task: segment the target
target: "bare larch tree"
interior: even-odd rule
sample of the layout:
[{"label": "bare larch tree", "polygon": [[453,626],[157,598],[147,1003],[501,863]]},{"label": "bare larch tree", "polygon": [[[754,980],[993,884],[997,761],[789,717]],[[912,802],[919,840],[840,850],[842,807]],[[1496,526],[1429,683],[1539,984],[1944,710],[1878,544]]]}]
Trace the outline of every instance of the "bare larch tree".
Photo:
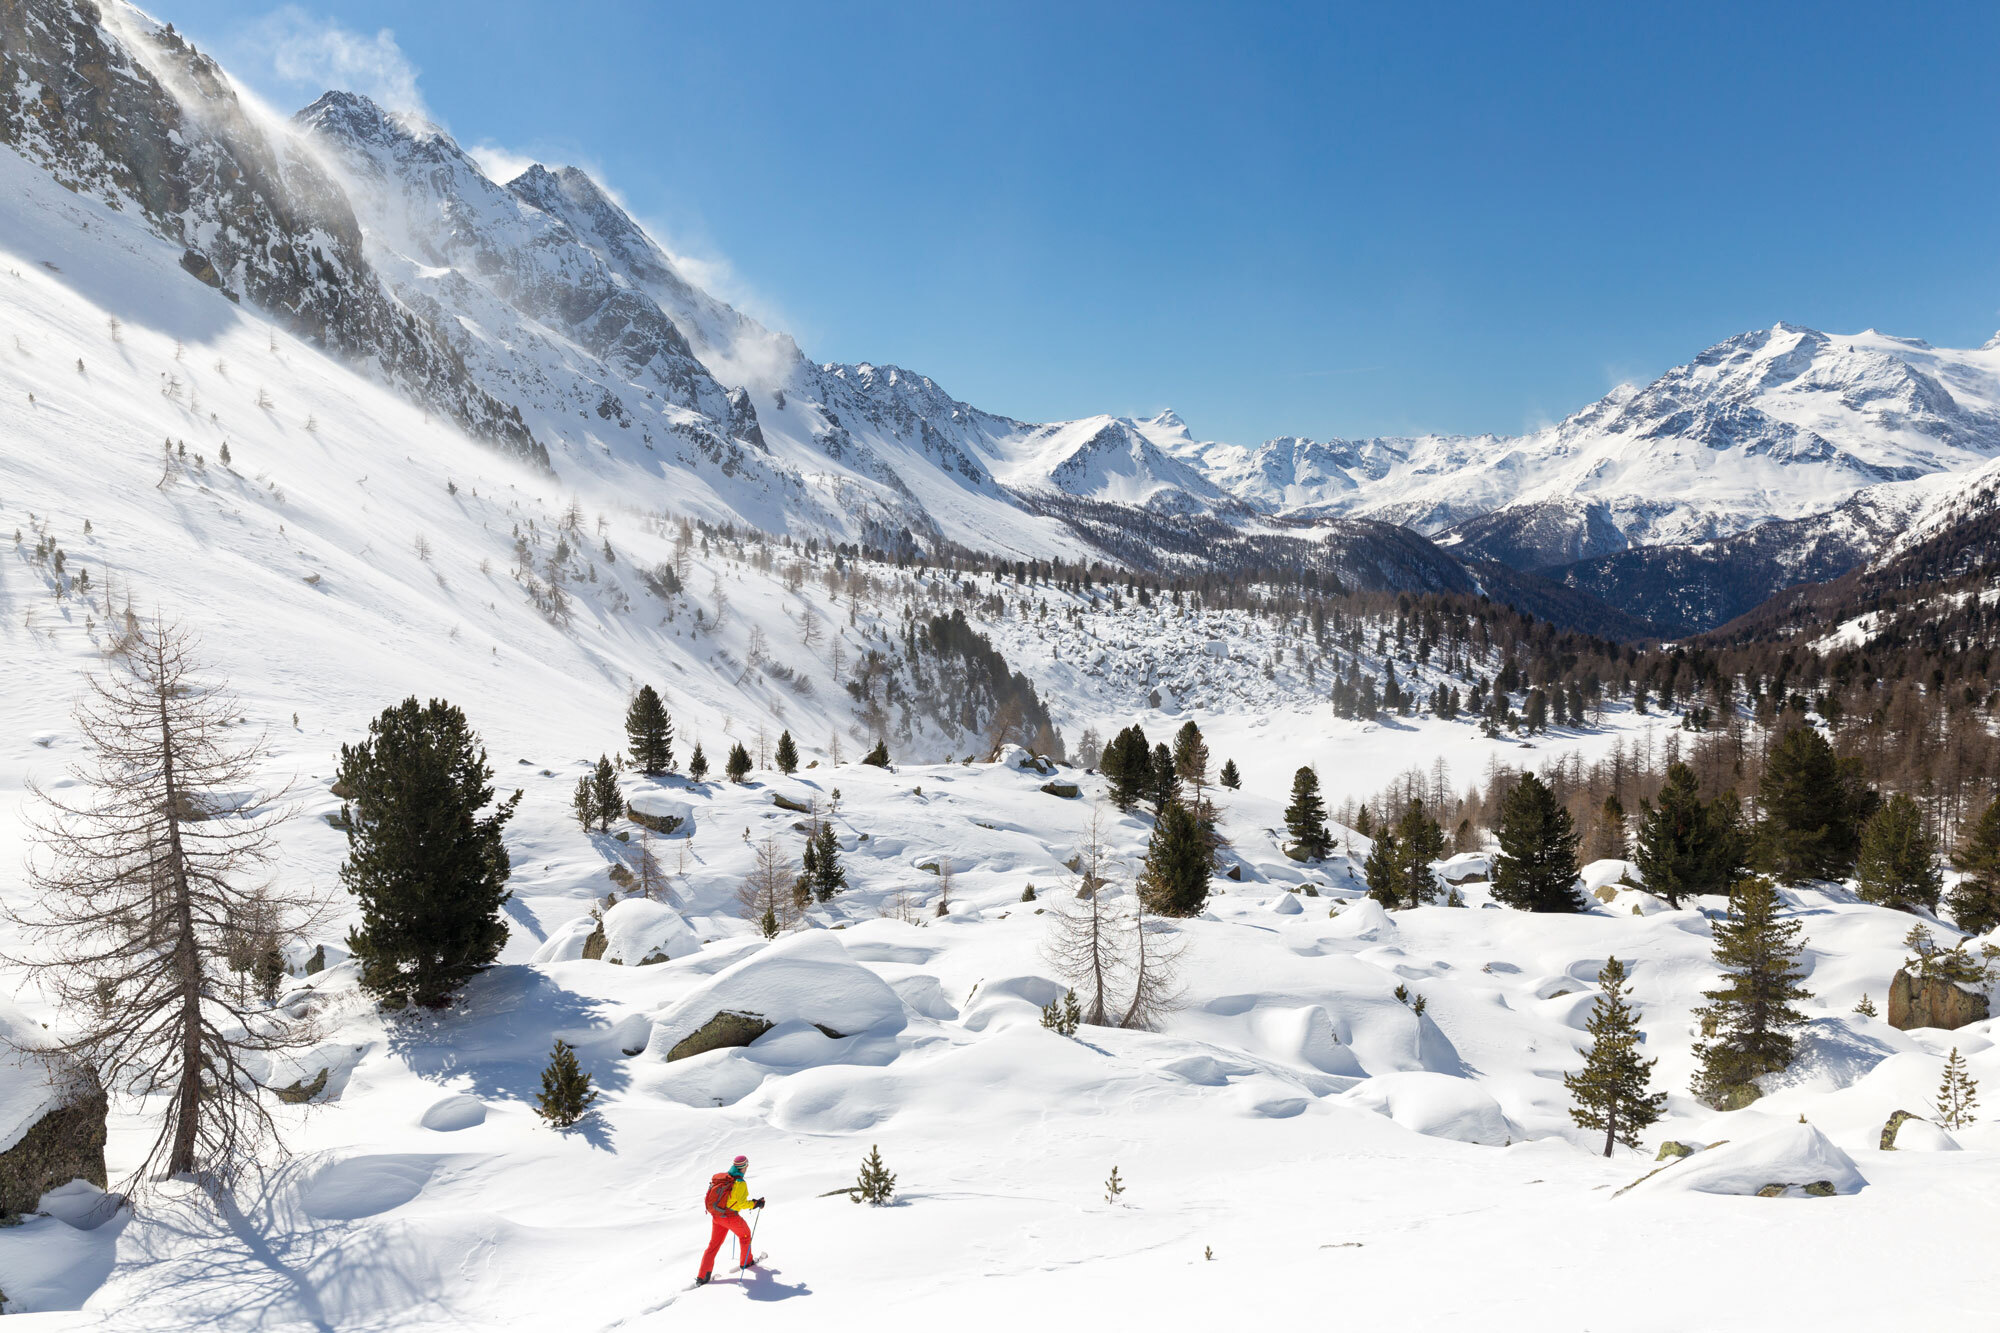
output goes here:
[{"label": "bare larch tree", "polygon": [[15,960],[65,1009],[60,1050],[96,1071],[111,1093],[165,1099],[160,1130],[131,1181],[190,1173],[224,1185],[255,1161],[275,1127],[261,1094],[271,1057],[306,1045],[314,1033],[230,979],[232,964],[244,962],[246,937],[269,947],[317,924],[325,905],[312,890],[275,886],[264,873],[273,858],[272,828],[290,815],[283,791],[259,791],[264,738],[245,734],[236,700],[212,678],[187,631],[157,621],[132,625],[118,657],[89,684],[74,713],[86,757],[55,790],[31,784],[30,907],[11,913],[33,945]]},{"label": "bare larch tree", "polygon": [[1083,1022],[1102,1027],[1109,1022],[1109,993],[1128,966],[1119,945],[1117,925],[1104,900],[1110,867],[1104,840],[1104,813],[1100,806],[1093,811],[1073,863],[1075,894],[1054,906],[1049,936],[1044,946],[1045,955],[1063,980],[1083,996]]}]

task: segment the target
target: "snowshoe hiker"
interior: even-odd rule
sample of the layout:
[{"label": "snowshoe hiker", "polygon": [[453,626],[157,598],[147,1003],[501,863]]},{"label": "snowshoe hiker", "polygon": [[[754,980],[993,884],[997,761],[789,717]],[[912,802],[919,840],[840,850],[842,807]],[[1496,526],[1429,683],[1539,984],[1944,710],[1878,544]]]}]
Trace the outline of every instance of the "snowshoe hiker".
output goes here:
[{"label": "snowshoe hiker", "polygon": [[734,1234],[740,1245],[740,1270],[753,1266],[750,1231],[740,1214],[753,1208],[762,1209],[765,1199],[749,1197],[745,1181],[747,1157],[738,1155],[727,1172],[714,1174],[705,1194],[704,1205],[712,1224],[712,1232],[696,1281],[697,1285],[707,1284],[712,1278],[714,1261],[727,1236]]}]

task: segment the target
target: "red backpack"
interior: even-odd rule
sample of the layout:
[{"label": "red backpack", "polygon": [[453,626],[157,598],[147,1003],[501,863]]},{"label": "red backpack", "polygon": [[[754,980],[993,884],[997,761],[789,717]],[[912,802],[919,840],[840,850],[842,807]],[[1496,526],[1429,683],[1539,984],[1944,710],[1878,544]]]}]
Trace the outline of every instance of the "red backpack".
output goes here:
[{"label": "red backpack", "polygon": [[705,1195],[705,1207],[710,1214],[717,1216],[727,1216],[729,1211],[727,1204],[737,1179],[730,1172],[722,1172],[713,1176]]}]

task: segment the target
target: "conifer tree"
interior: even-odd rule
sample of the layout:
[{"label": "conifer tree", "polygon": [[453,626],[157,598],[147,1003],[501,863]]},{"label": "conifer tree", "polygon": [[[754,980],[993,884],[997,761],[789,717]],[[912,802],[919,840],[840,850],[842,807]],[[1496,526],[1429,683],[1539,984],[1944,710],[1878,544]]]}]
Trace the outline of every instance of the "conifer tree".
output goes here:
[{"label": "conifer tree", "polygon": [[572,808],[581,829],[587,833],[597,821],[598,814],[595,787],[591,774],[579,777],[572,798]]},{"label": "conifer tree", "polygon": [[1318,860],[1328,856],[1332,847],[1332,839],[1326,823],[1326,811],[1321,795],[1318,774],[1309,766],[1302,766],[1295,773],[1290,803],[1284,812],[1288,835],[1307,859]]},{"label": "conifer tree", "polygon": [[1156,815],[1163,815],[1168,806],[1177,802],[1179,793],[1179,782],[1171,752],[1165,743],[1159,743],[1154,747],[1150,759],[1149,797]]},{"label": "conifer tree", "polygon": [[557,1038],[549,1062],[542,1075],[540,1092],[537,1096],[537,1114],[557,1129],[566,1129],[578,1123],[597,1099],[599,1094],[592,1088],[590,1075],[581,1069],[573,1049]]},{"label": "conifer tree", "polygon": [[1757,795],[1763,811],[1757,838],[1757,865],[1784,883],[1795,883],[1808,879],[1839,879],[1854,867],[1862,824],[1873,812],[1878,799],[1863,779],[1858,761],[1838,759],[1824,736],[1812,726],[1799,724],[1786,731],[1768,757]]},{"label": "conifer tree", "polygon": [[640,686],[626,713],[625,726],[628,743],[627,749],[632,761],[646,777],[656,777],[672,771],[674,766],[672,721],[656,689],[649,684]]},{"label": "conifer tree", "polygon": [[1632,858],[1649,890],[1664,897],[1672,908],[1679,908],[1684,895],[1725,893],[1741,874],[1743,850],[1733,811],[1733,797],[1704,803],[1699,796],[1697,776],[1687,764],[1676,762],[1670,766],[1656,806],[1642,805],[1639,832]]},{"label": "conifer tree", "polygon": [[806,877],[811,895],[817,902],[827,902],[847,887],[846,871],[841,863],[838,842],[830,821],[821,820],[813,833],[806,862]]},{"label": "conifer tree", "polygon": [[884,769],[891,767],[891,759],[885,739],[878,739],[877,744],[864,756],[862,763]]},{"label": "conifer tree", "polygon": [[1210,755],[1209,748],[1197,724],[1191,720],[1183,724],[1176,734],[1173,750],[1173,763],[1176,776],[1193,789],[1195,802],[1199,803],[1202,791],[1208,786]]},{"label": "conifer tree", "polygon": [[1696,1095],[1717,1108],[1732,1109],[1756,1099],[1755,1078],[1782,1070],[1791,1062],[1795,1041],[1790,1032],[1807,1021],[1793,1003],[1811,996],[1799,983],[1805,973],[1798,967],[1800,923],[1781,919],[1782,902],[1771,879],[1755,875],[1740,882],[1732,893],[1728,916],[1713,927],[1715,961],[1724,970],[1723,985],[1703,994],[1711,1002],[1695,1011],[1716,1036],[1694,1048],[1701,1067],[1694,1086]]},{"label": "conifer tree", "polygon": [[1977,1083],[1970,1075],[1965,1062],[1955,1045],[1947,1058],[1936,1104],[1939,1124],[1948,1129],[1959,1129],[1975,1122]]},{"label": "conifer tree", "polygon": [[1148,910],[1162,916],[1189,917],[1199,914],[1205,904],[1210,892],[1210,854],[1196,815],[1185,803],[1175,800],[1165,806],[1151,834],[1139,883],[1140,896]]},{"label": "conifer tree", "polygon": [[776,765],[782,774],[789,776],[797,770],[799,757],[797,749],[789,730],[783,730],[778,740],[774,757]]},{"label": "conifer tree", "polygon": [[692,781],[699,783],[703,782],[709,769],[709,764],[702,746],[698,739],[689,761],[689,775]]},{"label": "conifer tree", "polygon": [[725,774],[731,783],[741,783],[745,781],[752,769],[752,762],[746,749],[741,742],[735,742],[726,757]]},{"label": "conifer tree", "polygon": [[1525,772],[1503,800],[1498,838],[1500,853],[1493,864],[1493,895],[1496,900],[1519,909],[1538,912],[1580,912],[1585,904],[1577,888],[1579,839],[1571,818],[1546,785],[1534,774]]},{"label": "conifer tree", "polygon": [[593,808],[599,832],[607,832],[611,820],[624,814],[624,806],[616,772],[608,757],[601,755],[590,778]]},{"label": "conifer tree", "polygon": [[871,1152],[864,1160],[851,1196],[854,1202],[880,1206],[891,1203],[897,1177],[888,1171],[879,1153],[879,1146],[871,1144]]},{"label": "conifer tree", "polygon": [[1440,827],[1427,814],[1421,801],[1412,799],[1394,828],[1381,831],[1364,866],[1370,896],[1387,908],[1414,907],[1436,900],[1438,889],[1432,864],[1446,854],[1446,840]]},{"label": "conifer tree", "polygon": [[1897,792],[1870,818],[1863,830],[1857,867],[1858,893],[1862,900],[1905,911],[1936,909],[1942,888],[1942,876],[1935,845],[1925,827],[1922,811],[1909,795]]},{"label": "conifer tree", "polygon": [[413,696],[371,721],[368,740],[342,747],[338,781],[349,794],[343,810],[349,849],[339,876],[360,905],[361,923],[348,937],[363,985],[394,1009],[410,1003],[433,1008],[446,1006],[460,986],[495,960],[508,934],[501,912],[511,867],[501,835],[523,794],[495,803],[491,767],[460,710],[438,699],[421,706]]},{"label": "conifer tree", "polygon": [[1231,790],[1240,790],[1241,784],[1240,774],[1234,762],[1232,758],[1225,761],[1219,776],[1220,785]]},{"label": "conifer tree", "polygon": [[1638,1147],[1638,1132],[1659,1120],[1663,1113],[1667,1094],[1647,1092],[1652,1070],[1658,1061],[1642,1059],[1637,1050],[1641,1037],[1636,1017],[1625,996],[1626,968],[1613,956],[1598,973],[1601,991],[1585,1028],[1593,1039],[1583,1069],[1562,1080],[1576,1102],[1570,1114],[1578,1127],[1605,1130],[1603,1156],[1610,1157],[1616,1143]]},{"label": "conifer tree", "polygon": [[1100,765],[1108,781],[1110,800],[1123,812],[1128,812],[1154,789],[1152,752],[1142,729],[1135,724],[1121,730],[1106,748]]},{"label": "conifer tree", "polygon": [[1949,891],[1948,905],[1960,930],[1973,935],[1982,935],[2000,925],[2000,797],[1996,797],[1986,808],[1952,853],[1952,864],[1963,876]]},{"label": "conifer tree", "polygon": [[1041,1023],[1043,1027],[1066,1037],[1073,1037],[1083,1021],[1081,1007],[1073,987],[1058,999],[1053,999],[1041,1010]]}]

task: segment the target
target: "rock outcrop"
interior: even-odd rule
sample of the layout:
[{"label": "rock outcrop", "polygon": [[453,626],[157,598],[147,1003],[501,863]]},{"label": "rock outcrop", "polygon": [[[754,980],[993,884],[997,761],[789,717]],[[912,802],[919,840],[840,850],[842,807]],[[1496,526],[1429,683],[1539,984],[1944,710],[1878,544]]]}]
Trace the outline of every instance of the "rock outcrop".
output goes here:
[{"label": "rock outcrop", "polygon": [[31,1052],[13,1053],[0,1077],[12,1085],[5,1090],[5,1100],[11,1107],[39,1102],[46,1106],[23,1126],[0,1127],[19,1131],[13,1141],[0,1155],[0,1218],[35,1210],[42,1194],[80,1178],[102,1189],[108,1184],[105,1158],[107,1098],[95,1075],[85,1068],[62,1076],[45,1059]]},{"label": "rock outcrop", "polygon": [[1897,1029],[1928,1028],[1953,1030],[1990,1017],[1990,1005],[1984,994],[1956,983],[1938,978],[1913,977],[1908,971],[1899,969],[1890,984],[1886,1017],[1889,1024]]}]

